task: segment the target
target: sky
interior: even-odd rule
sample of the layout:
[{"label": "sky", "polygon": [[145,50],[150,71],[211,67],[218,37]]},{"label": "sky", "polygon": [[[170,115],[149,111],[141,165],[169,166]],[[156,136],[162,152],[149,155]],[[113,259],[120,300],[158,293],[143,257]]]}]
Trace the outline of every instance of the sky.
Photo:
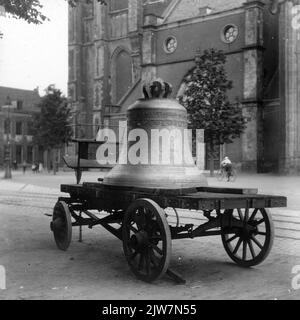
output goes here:
[{"label": "sky", "polygon": [[62,0],[41,0],[40,2],[44,7],[42,11],[51,21],[46,21],[41,25],[29,24],[24,21],[0,16],[0,31],[3,35],[2,40],[0,37],[0,86],[32,90],[38,87],[41,95],[45,94],[44,90],[49,84],[53,84],[67,96],[68,66],[68,6],[66,1]]}]

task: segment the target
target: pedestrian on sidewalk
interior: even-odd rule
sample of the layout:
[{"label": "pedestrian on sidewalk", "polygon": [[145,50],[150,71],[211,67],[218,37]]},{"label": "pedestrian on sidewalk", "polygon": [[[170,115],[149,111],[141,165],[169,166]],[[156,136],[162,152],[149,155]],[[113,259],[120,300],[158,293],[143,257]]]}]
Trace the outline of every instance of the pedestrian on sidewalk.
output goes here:
[{"label": "pedestrian on sidewalk", "polygon": [[225,157],[221,163],[221,170],[224,170],[225,171],[227,176],[227,179],[228,183],[230,181],[230,177],[232,173],[232,164],[231,160],[227,157]]},{"label": "pedestrian on sidewalk", "polygon": [[27,164],[25,160],[24,160],[22,164],[23,172],[24,175],[26,172]]},{"label": "pedestrian on sidewalk", "polygon": [[39,166],[38,170],[40,174],[41,173],[43,172],[43,165],[40,161]]},{"label": "pedestrian on sidewalk", "polygon": [[32,172],[36,174],[38,173],[38,164],[37,163],[33,163],[32,166]]},{"label": "pedestrian on sidewalk", "polygon": [[13,166],[14,170],[17,170],[18,169],[17,165],[17,161],[15,159],[13,162]]}]

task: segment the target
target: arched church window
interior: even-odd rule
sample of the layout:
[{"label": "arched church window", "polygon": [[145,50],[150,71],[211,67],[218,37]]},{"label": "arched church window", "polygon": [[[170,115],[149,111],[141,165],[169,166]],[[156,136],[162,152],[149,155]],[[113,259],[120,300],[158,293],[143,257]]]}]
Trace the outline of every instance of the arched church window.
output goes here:
[{"label": "arched church window", "polygon": [[116,58],[115,65],[115,102],[118,103],[121,99],[131,87],[132,85],[132,60],[130,55],[125,50],[121,50],[123,51],[119,52]]},{"label": "arched church window", "polygon": [[97,117],[95,117],[94,120],[94,135],[96,136],[98,132],[98,131],[100,128],[100,119]]}]

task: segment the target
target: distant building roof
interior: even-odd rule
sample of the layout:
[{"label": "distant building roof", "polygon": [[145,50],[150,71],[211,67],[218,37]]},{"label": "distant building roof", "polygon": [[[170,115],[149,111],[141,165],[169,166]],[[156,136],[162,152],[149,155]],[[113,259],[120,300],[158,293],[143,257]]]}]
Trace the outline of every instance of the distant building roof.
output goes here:
[{"label": "distant building roof", "polygon": [[211,9],[211,13],[221,12],[223,11],[235,9],[243,6],[246,0],[143,0],[144,8],[144,14],[147,15],[152,14],[161,17],[166,18],[168,23],[170,22],[201,16],[204,8],[208,7]]},{"label": "distant building roof", "polygon": [[174,0],[143,0],[144,8],[144,15],[148,15],[152,14],[156,16],[162,17],[162,16],[164,12],[171,3]]},{"label": "distant building roof", "polygon": [[37,89],[31,90],[26,90],[13,88],[5,87],[0,86],[0,108],[6,104],[8,97],[12,102],[17,101],[22,101],[22,111],[28,112],[37,111],[36,105],[40,102],[41,98],[39,94]]}]

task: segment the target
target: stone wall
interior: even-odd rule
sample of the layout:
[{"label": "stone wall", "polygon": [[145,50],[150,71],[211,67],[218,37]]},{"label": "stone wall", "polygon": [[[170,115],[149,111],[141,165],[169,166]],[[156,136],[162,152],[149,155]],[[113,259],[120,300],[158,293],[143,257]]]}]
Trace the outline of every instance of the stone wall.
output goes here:
[{"label": "stone wall", "polygon": [[170,11],[168,19],[167,17],[167,22],[171,22],[191,18],[198,17],[201,13],[200,9],[207,7],[211,8],[212,12],[220,12],[237,8],[241,7],[245,1],[243,0],[225,0],[227,1],[221,0],[180,0],[174,3],[174,7]]},{"label": "stone wall", "polygon": [[[299,30],[293,26],[293,20],[298,11],[295,8],[291,2],[287,2],[282,5],[280,13],[280,68],[279,70],[280,74],[281,118],[280,129],[281,134],[280,149],[280,164],[279,162],[280,171],[284,173],[300,173],[300,93],[299,89],[300,77],[300,35]],[[300,5],[300,1],[294,3]]]},{"label": "stone wall", "polygon": [[262,161],[262,135],[262,103],[263,63],[263,29],[264,21],[263,10],[264,4],[260,1],[253,1],[249,0],[244,4],[245,12],[245,35],[244,58],[244,68],[243,113],[247,120],[247,126],[242,138],[242,151],[243,156],[242,163],[242,170],[245,171],[255,172],[260,171],[260,165]]}]

